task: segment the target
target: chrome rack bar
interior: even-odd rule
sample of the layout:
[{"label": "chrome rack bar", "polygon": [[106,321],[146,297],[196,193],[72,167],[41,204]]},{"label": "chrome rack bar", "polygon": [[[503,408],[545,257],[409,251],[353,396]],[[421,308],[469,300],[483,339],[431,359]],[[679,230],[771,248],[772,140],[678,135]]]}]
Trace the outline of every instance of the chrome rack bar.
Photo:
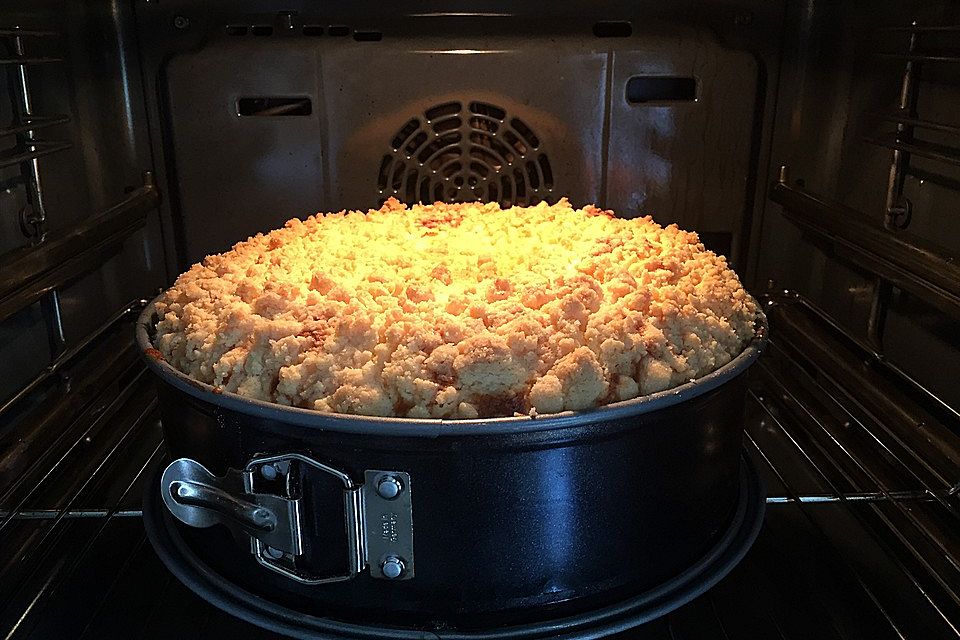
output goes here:
[{"label": "chrome rack bar", "polygon": [[48,57],[39,57],[17,56],[18,57],[6,58],[0,58],[0,65],[26,65],[43,64],[64,62],[62,58]]},{"label": "chrome rack bar", "polygon": [[79,353],[116,324],[131,315],[138,314],[150,301],[143,299],[138,299],[130,302],[110,317],[98,328],[67,350],[62,353],[16,394],[0,405],[0,417],[19,401],[56,373]]},{"label": "chrome rack bar", "polygon": [[57,31],[37,29],[25,29],[16,27],[14,28],[0,28],[0,37],[11,37],[28,36],[37,37],[54,36],[61,35]]},{"label": "chrome rack bar", "polygon": [[[813,380],[858,425],[877,442],[894,442],[906,457],[897,454],[884,445],[887,456],[908,474],[921,483],[920,472],[936,482],[932,484],[922,483],[932,496],[944,489],[954,492],[959,479],[957,470],[960,466],[960,445],[951,426],[942,423],[921,406],[905,403],[908,395],[901,396],[890,383],[839,354],[836,344],[825,344],[833,341],[826,338],[813,320],[780,308],[773,315],[780,337],[775,349],[794,364],[802,374],[809,374],[779,342],[786,341],[792,345],[792,351],[802,353],[803,359],[817,368],[827,380],[849,400],[842,404],[822,383],[821,379]],[[884,437],[880,438],[857,417],[847,410],[846,404],[851,404],[872,420]]]},{"label": "chrome rack bar", "polygon": [[[118,498],[109,502],[106,509],[91,511],[74,508],[73,504],[88,485],[89,481],[79,488],[69,500],[66,508],[54,511],[51,518],[45,510],[23,512],[31,515],[36,514],[45,521],[40,531],[39,540],[29,542],[33,549],[44,548],[40,545],[54,544],[63,538],[61,523],[78,517],[89,517],[96,518],[96,525],[89,527],[90,533],[72,539],[71,554],[45,584],[43,590],[49,593],[56,592],[75,575],[84,558],[89,558],[90,551],[99,540],[115,517],[126,518],[142,517],[142,509],[120,509],[152,461],[159,455],[163,455],[163,445],[161,441],[155,448]],[[124,437],[107,455],[108,460],[119,448],[128,437],[136,437],[135,424],[133,429],[128,430]],[[0,515],[0,523],[24,519],[15,514],[10,519],[10,512]],[[110,473],[110,466],[101,464],[94,473]],[[21,556],[24,549],[21,545],[20,550],[14,549],[12,554]],[[48,603],[41,601],[41,607]],[[34,563],[37,556],[33,554]]]},{"label": "chrome rack bar", "polygon": [[794,291],[784,290],[775,292],[770,292],[761,295],[769,307],[785,304],[798,304],[829,326],[836,334],[853,345],[865,355],[868,360],[872,360],[908,385],[915,392],[922,396],[940,411],[948,415],[954,420],[960,422],[960,412],[932,392],[894,363],[889,361],[884,354],[875,350],[873,346],[863,341],[840,325],[828,314],[806,297]]},{"label": "chrome rack bar", "polygon": [[[902,557],[890,556],[940,613],[940,608],[934,600],[927,595],[921,584],[924,578],[931,580],[943,587],[951,596],[956,597],[952,585],[945,581],[943,576],[928,560],[918,546],[916,540],[908,538],[901,533],[889,514],[872,501],[865,501],[870,508],[871,517],[850,511],[864,526],[868,531],[872,530],[877,537],[888,536],[906,552],[908,565]],[[832,492],[839,495],[835,484],[823,473],[810,454],[795,438],[776,415],[761,401],[761,405],[776,425],[778,431],[784,435],[802,458],[806,460],[825,482]],[[923,530],[924,542],[938,544],[940,540],[930,539],[928,531]],[[897,501],[887,501],[901,513],[905,511],[903,505]],[[798,495],[788,484],[784,484],[789,494]],[[810,503],[798,501],[798,506],[805,509]],[[952,565],[953,557],[946,560]],[[854,503],[844,502],[846,506]],[[874,525],[869,521],[876,519]],[[807,512],[811,517],[813,512]],[[920,568],[922,573],[915,570]],[[915,567],[912,571],[910,565]]]},{"label": "chrome rack bar", "polygon": [[57,142],[36,140],[25,145],[26,148],[19,146],[0,155],[0,168],[17,165],[26,162],[28,162],[71,148],[72,144],[68,142]]},{"label": "chrome rack bar", "polygon": [[880,492],[865,492],[834,494],[808,494],[796,496],[768,496],[766,500],[767,504],[802,503],[807,504],[849,502],[874,502],[897,501],[933,501],[938,499],[949,498],[956,495],[958,486],[947,491],[939,492],[936,496],[927,490]]},{"label": "chrome rack bar", "polygon": [[783,166],[779,180],[771,189],[770,198],[783,206],[784,216],[793,222],[833,242],[837,253],[853,261],[896,286],[908,291],[960,319],[960,258],[907,233],[894,233],[869,219],[862,213],[838,203],[830,201],[788,181],[787,168]]},{"label": "chrome rack bar", "polygon": [[960,62],[960,55],[932,52],[905,53],[889,52],[877,52],[872,55],[886,59],[893,59],[920,62],[932,62],[955,63]]},{"label": "chrome rack bar", "polygon": [[[120,435],[119,439],[111,442],[106,454],[89,473],[78,482],[78,486],[69,495],[67,503],[64,508],[60,509],[52,521],[54,525],[61,520],[66,512],[76,508],[76,502],[85,489],[95,481],[100,471],[111,463],[111,459],[117,452],[121,451],[125,443],[140,427],[145,417],[154,411],[157,405],[157,399],[152,399],[147,405],[142,407],[136,418]],[[34,495],[47,477],[56,470],[57,464],[47,471],[47,475],[36,484],[31,486],[29,490],[11,510],[6,511],[6,518],[0,518],[0,534],[14,520],[16,515],[20,510]],[[49,527],[44,531],[39,540],[30,544],[39,545],[54,531],[54,527]],[[78,441],[63,455],[65,456],[82,443]],[[131,386],[137,383],[140,378],[139,374],[131,380]],[[122,396],[116,399],[122,402],[124,398]]]},{"label": "chrome rack bar", "polygon": [[[826,438],[826,442],[815,437],[805,447],[814,449],[845,481],[855,487],[862,481],[877,487],[875,492],[861,490],[836,494],[839,502],[849,494],[854,502],[859,495],[861,501],[883,501],[894,502],[922,496],[938,503],[953,516],[960,516],[954,506],[948,501],[958,483],[936,490],[922,479],[894,449],[864,421],[848,410],[831,391],[822,385],[817,385],[837,406],[841,407],[858,429],[869,437],[869,449],[859,445],[854,446],[852,440],[845,441],[828,427],[824,420],[813,412],[808,404],[804,404],[791,389],[774,376],[769,379],[777,394],[797,407],[809,424],[815,425],[821,436]],[[919,483],[923,489],[902,491],[888,488],[888,482],[865,462],[878,452],[895,460],[900,469],[896,469],[898,482]],[[895,438],[897,443],[905,449],[904,453],[917,458],[917,452],[909,447],[905,441],[890,430],[880,427],[880,433],[885,432]],[[911,510],[903,510],[904,515],[931,538],[936,538]],[[943,480],[935,469],[927,468],[939,480]],[[805,429],[808,435],[813,435],[809,429]],[[872,494],[880,497],[871,499]],[[800,375],[809,375],[808,371]],[[859,481],[857,475],[863,476]]]},{"label": "chrome rack bar", "polygon": [[69,230],[50,237],[39,245],[17,249],[0,256],[0,321],[39,299],[46,294],[101,264],[104,258],[117,250],[121,242],[146,223],[146,213],[159,204],[159,196],[150,172],[144,172],[144,186],[132,192],[121,202]]},{"label": "chrome rack bar", "polygon": [[[810,503],[797,499],[795,502],[812,526],[824,534],[828,544],[837,552],[840,562],[844,563],[861,587],[883,613],[883,609],[864,577],[863,568],[848,560],[842,549],[834,543],[820,522],[814,517],[815,511],[808,509]],[[775,466],[752,436],[747,432],[748,441],[757,450],[767,463],[782,485],[789,496],[799,497],[799,492],[795,490],[779,468]],[[900,559],[894,558],[895,563],[921,592],[925,593],[920,586],[914,572],[903,564]]]},{"label": "chrome rack bar", "polygon": [[960,191],[960,180],[934,171],[929,171],[917,166],[910,166],[907,172],[922,183],[928,181],[941,187],[955,191]]},{"label": "chrome rack bar", "polygon": [[[22,164],[21,172],[24,176],[28,190],[28,198],[31,208],[31,214],[27,222],[32,230],[32,241],[42,243],[46,235],[46,207],[38,158],[70,147],[69,143],[62,143],[41,147],[33,127],[16,134],[17,143],[20,148],[28,150],[28,157]],[[41,305],[46,324],[51,353],[55,359],[65,348],[66,343],[60,298],[58,290],[52,290],[42,300]],[[15,112],[20,122],[24,123],[35,116],[26,65],[20,65],[17,69],[18,84],[16,88],[17,107]],[[13,40],[15,53],[21,57],[26,54],[22,35],[15,35]]]},{"label": "chrome rack bar", "polygon": [[[911,217],[911,203],[903,194],[906,170],[909,166],[909,151],[894,147],[889,171],[884,214],[884,225],[888,228],[902,229],[908,227]],[[918,78],[921,64],[913,60],[907,60],[901,81],[901,87],[898,104],[899,113],[909,117],[916,117]],[[898,121],[896,135],[898,140],[902,138],[912,138],[913,126]],[[880,311],[886,296],[880,295],[883,290],[883,283],[877,282],[875,288],[873,308]],[[919,42],[919,33],[911,32],[909,43],[909,52],[915,52]],[[877,325],[877,316],[875,311],[871,316],[874,321],[872,327]]]},{"label": "chrome rack bar", "polygon": [[21,122],[15,125],[4,128],[0,128],[0,137],[3,137],[29,131],[34,131],[48,127],[66,123],[70,121],[70,117],[66,115],[42,116],[34,116],[21,117]]},{"label": "chrome rack bar", "polygon": [[103,518],[111,516],[120,517],[142,517],[142,510],[120,510],[111,512],[105,509],[93,509],[83,510],[75,509],[62,512],[54,509],[47,509],[43,510],[26,510],[13,513],[0,510],[0,521],[12,517],[13,520],[52,520],[61,517],[67,519],[78,519]]},{"label": "chrome rack bar", "polygon": [[875,30],[878,32],[913,32],[917,33],[936,32],[960,32],[960,25],[921,25],[914,23],[914,24],[903,26],[896,26],[882,27]]},{"label": "chrome rack bar", "polygon": [[868,111],[864,114],[879,120],[896,124],[904,124],[913,126],[917,128],[942,132],[954,135],[960,135],[960,127],[895,113],[887,113],[876,111]]},{"label": "chrome rack bar", "polygon": [[918,140],[904,139],[894,136],[889,137],[863,136],[862,139],[866,142],[887,148],[909,153],[917,156],[926,158],[956,166],[960,166],[960,150],[944,145]]},{"label": "chrome rack bar", "polygon": [[[861,450],[859,456],[850,448],[851,442],[836,434],[811,410],[810,405],[801,403],[780,376],[770,377],[771,383],[779,387],[772,395],[786,394],[782,398],[799,407],[804,416],[801,420],[812,420],[807,426],[797,423],[786,426],[786,414],[782,423],[778,411],[774,412],[763,403],[769,416],[794,444],[803,456],[812,463],[820,475],[827,478],[813,460],[814,456],[826,466],[834,470],[844,482],[858,489],[858,475],[862,474],[863,480],[875,486],[884,495],[885,501],[866,500],[867,503],[886,502],[893,506],[892,510],[872,506],[873,513],[887,531],[894,533],[915,561],[924,568],[930,578],[950,589],[942,572],[923,552],[924,547],[933,547],[935,555],[955,570],[959,567],[957,550],[952,547],[951,536],[943,532],[950,526],[936,521],[926,507],[904,505],[903,500],[894,499],[882,478],[865,464],[869,450]],[[953,517],[957,517],[956,507],[947,500],[956,493],[956,465],[949,470],[951,483],[942,490],[930,491],[929,495]],[[906,472],[921,480],[910,467],[878,438],[865,423],[858,420],[854,414],[846,412],[882,448],[874,453],[892,455]],[[897,519],[907,523],[923,536],[920,541],[902,536],[902,523],[897,525]],[[789,432],[796,427],[800,432],[812,436],[802,444]],[[870,418],[881,429],[892,435],[892,431],[876,420],[876,415],[870,414]],[[832,493],[838,494],[835,482],[826,480]],[[925,435],[926,429],[911,435],[915,438]],[[851,388],[860,389],[854,378],[851,382]],[[846,395],[865,408],[848,391]],[[819,390],[832,395],[826,387],[820,386]],[[815,376],[801,368],[802,375]],[[906,446],[911,455],[917,456],[915,451]],[[850,378],[841,376],[845,383]],[[924,428],[922,422],[915,427]],[[821,437],[816,437],[815,432],[820,432]]]}]

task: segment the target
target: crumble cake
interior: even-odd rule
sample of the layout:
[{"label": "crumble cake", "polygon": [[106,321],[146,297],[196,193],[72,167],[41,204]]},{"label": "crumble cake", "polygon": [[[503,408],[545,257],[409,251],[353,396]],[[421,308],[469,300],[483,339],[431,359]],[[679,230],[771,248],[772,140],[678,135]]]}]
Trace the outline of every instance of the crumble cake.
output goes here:
[{"label": "crumble cake", "polygon": [[169,363],[192,378],[247,397],[326,412],[424,418],[469,418],[582,410],[667,389],[712,372],[739,354],[753,336],[757,307],[723,257],[705,249],[695,233],[658,225],[650,218],[622,219],[590,205],[577,210],[567,202],[501,209],[497,204],[466,203],[406,206],[391,198],[381,209],[323,214],[288,221],[283,228],[255,236],[193,266],[159,299],[155,346]]}]

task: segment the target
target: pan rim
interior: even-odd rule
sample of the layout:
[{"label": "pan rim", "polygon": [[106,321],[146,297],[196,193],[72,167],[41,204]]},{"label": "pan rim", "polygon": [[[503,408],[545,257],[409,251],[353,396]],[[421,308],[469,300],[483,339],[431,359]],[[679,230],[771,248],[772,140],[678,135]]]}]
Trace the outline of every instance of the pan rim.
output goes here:
[{"label": "pan rim", "polygon": [[145,306],[136,323],[136,339],[140,355],[159,380],[203,402],[258,418],[281,421],[295,426],[347,433],[368,433],[383,436],[427,436],[509,434],[574,428],[602,422],[608,423],[657,411],[703,395],[723,385],[741,374],[754,363],[765,348],[768,340],[768,325],[766,315],[758,308],[755,324],[755,334],[742,352],[725,365],[693,381],[662,391],[581,411],[568,411],[552,414],[466,419],[429,419],[398,417],[378,417],[324,412],[248,398],[231,392],[216,391],[213,386],[190,378],[157,355],[150,336],[155,325],[154,310],[160,295]]}]

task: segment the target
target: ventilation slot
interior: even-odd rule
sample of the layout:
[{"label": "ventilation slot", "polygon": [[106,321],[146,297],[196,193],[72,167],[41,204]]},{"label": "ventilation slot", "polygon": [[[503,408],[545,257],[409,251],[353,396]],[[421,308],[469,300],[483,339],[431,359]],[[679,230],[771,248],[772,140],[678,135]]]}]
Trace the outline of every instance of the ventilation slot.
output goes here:
[{"label": "ventilation slot", "polygon": [[526,196],[526,191],[523,173],[519,169],[515,169],[514,172],[515,189],[517,198],[520,201],[524,201]]},{"label": "ventilation slot", "polygon": [[644,76],[635,76],[628,80],[626,86],[626,98],[628,102],[634,104],[654,102],[664,102],[693,101],[697,100],[697,83],[694,77]]},{"label": "ventilation slot", "polygon": [[457,145],[461,139],[461,135],[458,131],[441,136],[424,147],[417,156],[417,158],[421,164],[429,164],[432,170],[437,170],[441,164],[450,159],[461,156],[461,150]]},{"label": "ventilation slot", "polygon": [[428,136],[426,132],[421,131],[415,135],[406,146],[405,148],[408,153],[411,154],[415,153],[426,140]]},{"label": "ventilation slot", "polygon": [[416,187],[417,183],[418,174],[417,170],[412,168],[408,170],[406,180],[406,201],[414,201],[417,197]]},{"label": "ventilation slot", "polygon": [[548,189],[552,189],[554,185],[552,173],[549,161],[546,155],[541,154],[538,158],[538,163],[540,168],[544,186]]},{"label": "ventilation slot", "polygon": [[323,27],[319,25],[304,25],[302,28],[302,34],[305,36],[315,37],[323,35],[324,31]]},{"label": "ventilation slot", "polygon": [[482,178],[486,178],[490,174],[491,170],[490,166],[486,164],[482,164],[477,162],[471,162],[470,167],[471,171],[476,174]]},{"label": "ventilation slot", "polygon": [[530,145],[534,149],[539,148],[539,140],[536,136],[523,122],[515,118],[511,120],[511,125]]},{"label": "ventilation slot", "polygon": [[236,106],[238,115],[243,116],[309,116],[312,112],[312,103],[310,98],[300,97],[242,97],[237,100]]},{"label": "ventilation slot", "polygon": [[474,116],[469,121],[470,127],[478,131],[484,131],[492,133],[496,133],[500,126],[499,121],[490,119],[486,117]]},{"label": "ventilation slot", "polygon": [[401,163],[394,163],[393,174],[391,182],[391,187],[394,193],[399,194],[403,183],[403,174],[404,168]]},{"label": "ventilation slot", "polygon": [[251,27],[251,33],[256,36],[269,36],[273,34],[273,27],[269,25],[256,25]]},{"label": "ventilation slot", "polygon": [[244,36],[247,34],[248,30],[247,26],[243,25],[227,25],[226,28],[226,33],[231,36]]},{"label": "ventilation slot", "polygon": [[382,33],[378,31],[356,31],[353,36],[355,41],[364,42],[373,42],[382,40]]},{"label": "ventilation slot", "polygon": [[460,113],[461,107],[460,103],[454,102],[448,103],[436,106],[426,111],[424,115],[428,121],[436,120],[441,118],[455,115]]},{"label": "ventilation slot", "polygon": [[512,131],[507,131],[503,138],[520,154],[523,155],[527,153],[527,147],[520,140]]},{"label": "ventilation slot", "polygon": [[464,178],[459,174],[462,169],[461,163],[455,162],[442,166],[439,172],[444,178],[450,179],[457,188],[461,187],[464,183]]},{"label": "ventilation slot", "polygon": [[387,189],[389,171],[394,159],[388,154],[383,157],[378,174],[378,185],[382,192]]},{"label": "ventilation slot", "polygon": [[470,148],[471,154],[472,155],[485,164],[494,172],[500,171],[504,165],[504,161],[482,147],[474,146]]},{"label": "ventilation slot", "polygon": [[501,108],[489,104],[478,102],[472,102],[470,105],[470,111],[476,114],[487,116],[496,120],[503,121],[507,113]]},{"label": "ventilation slot", "polygon": [[447,131],[452,130],[460,129],[462,125],[460,118],[445,118],[433,123],[433,129],[436,133],[441,134]]},{"label": "ventilation slot", "polygon": [[409,120],[394,138],[392,142],[392,148],[396,151],[400,149],[403,144],[411,134],[419,128],[419,121],[416,119]]},{"label": "ventilation slot", "polygon": [[632,36],[632,26],[629,22],[623,21],[606,21],[604,22],[598,22],[593,25],[593,35],[599,38],[622,38]]},{"label": "ventilation slot", "polygon": [[501,206],[526,205],[543,200],[556,201],[552,194],[554,185],[550,162],[541,147],[542,141],[525,121],[498,105],[478,101],[466,102],[452,101],[435,105],[425,110],[421,117],[411,117],[391,139],[389,150],[382,158],[377,176],[377,183],[382,201],[391,195],[409,203],[441,201],[449,202],[480,201],[499,202]]},{"label": "ventilation slot", "polygon": [[540,184],[540,178],[535,164],[531,161],[527,161],[525,165],[531,188],[535,190],[539,188]]},{"label": "ventilation slot", "polygon": [[330,36],[341,37],[350,35],[350,28],[346,26],[340,25],[332,25],[328,27],[327,31]]},{"label": "ventilation slot", "polygon": [[502,195],[501,206],[508,207],[512,205],[512,184],[509,176],[505,175],[501,179]]}]

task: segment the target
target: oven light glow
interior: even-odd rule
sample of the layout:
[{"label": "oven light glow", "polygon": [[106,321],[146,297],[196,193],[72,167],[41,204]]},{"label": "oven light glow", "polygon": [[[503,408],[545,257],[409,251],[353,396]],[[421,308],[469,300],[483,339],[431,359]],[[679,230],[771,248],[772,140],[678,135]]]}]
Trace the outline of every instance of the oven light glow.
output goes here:
[{"label": "oven light glow", "polygon": [[452,49],[450,50],[415,50],[414,53],[444,54],[457,55],[489,54],[495,54],[510,53],[512,50],[488,50],[466,49]]},{"label": "oven light glow", "polygon": [[514,14],[499,12],[433,12],[431,13],[422,13],[410,14],[410,17],[509,17]]}]

